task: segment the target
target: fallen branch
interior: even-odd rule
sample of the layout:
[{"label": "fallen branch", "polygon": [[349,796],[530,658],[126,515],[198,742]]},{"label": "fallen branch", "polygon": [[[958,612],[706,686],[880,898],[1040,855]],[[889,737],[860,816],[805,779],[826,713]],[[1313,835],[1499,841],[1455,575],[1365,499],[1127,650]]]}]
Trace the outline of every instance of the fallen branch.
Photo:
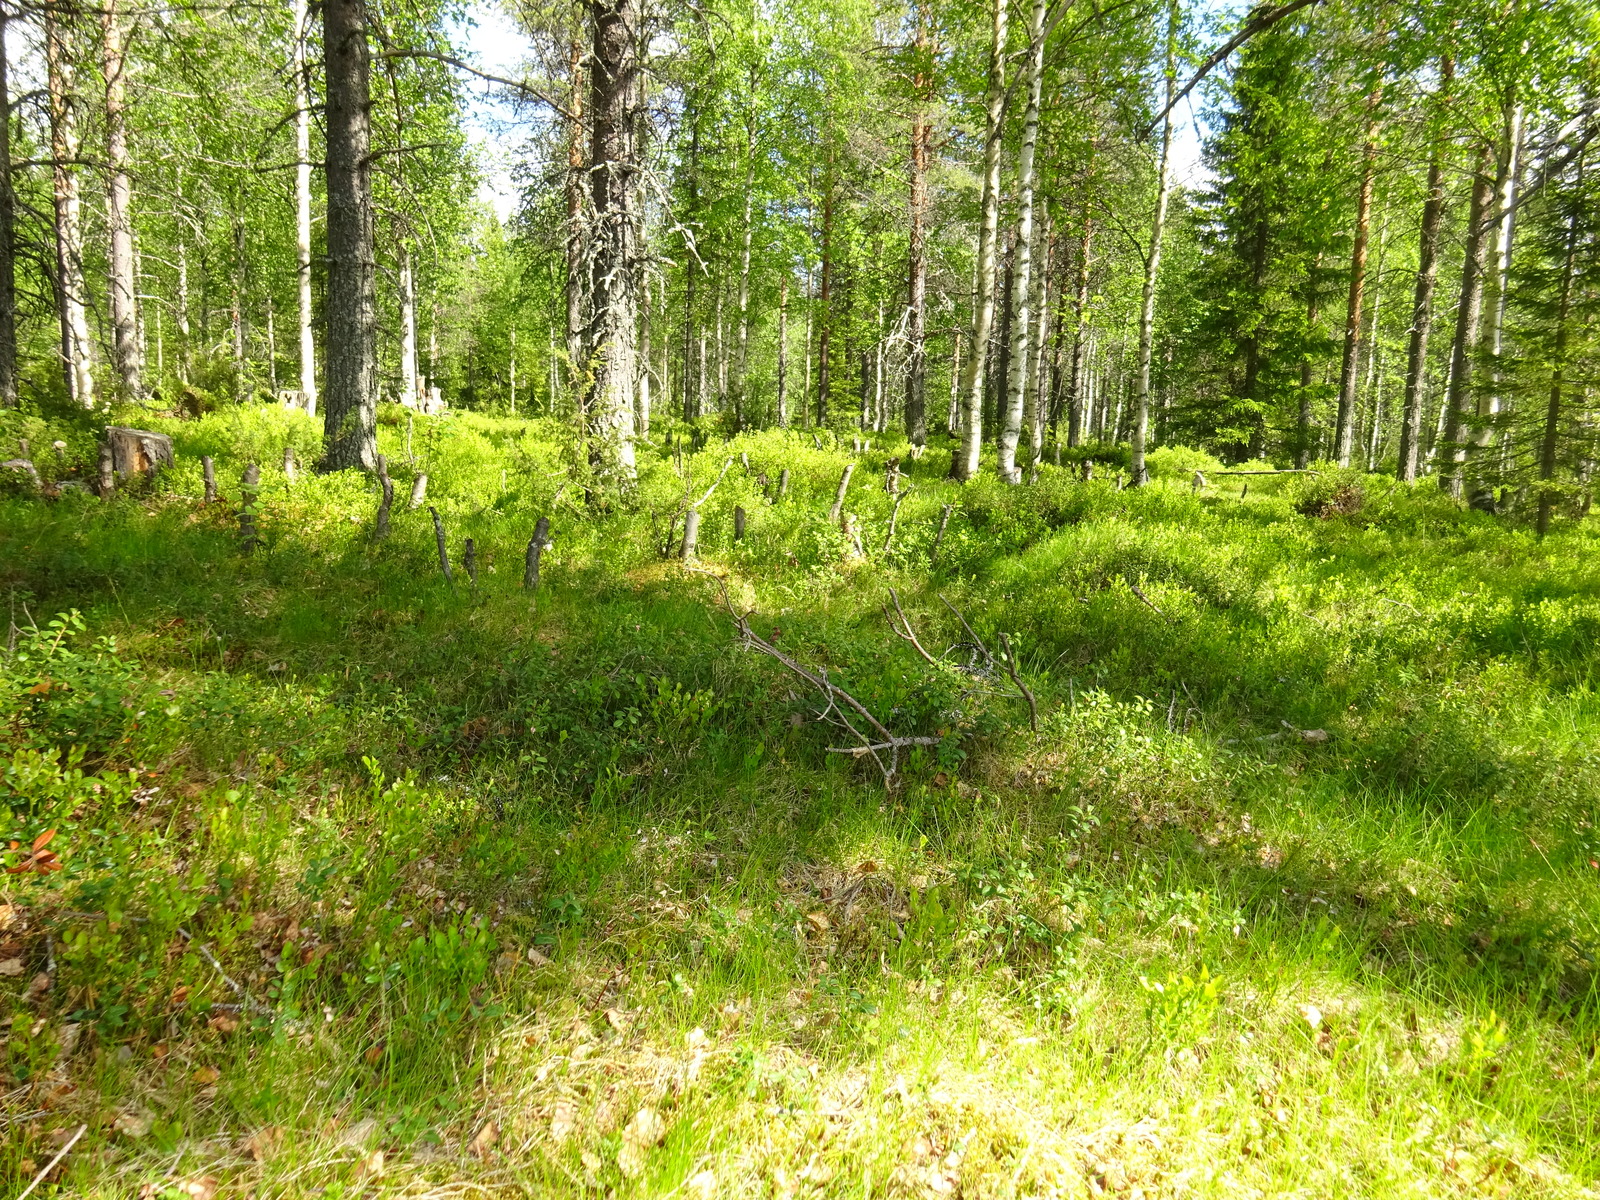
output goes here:
[{"label": "fallen branch", "polygon": [[870,753],[874,754],[878,751],[895,749],[902,746],[929,746],[941,744],[942,738],[930,736],[895,738],[888,742],[851,747],[826,747],[828,753],[846,754],[859,759]]},{"label": "fallen branch", "polygon": [[1165,619],[1165,615],[1130,577],[1124,574],[1124,579],[1132,592],[1138,599],[1158,615]]},{"label": "fallen branch", "polygon": [[884,611],[892,632],[903,640],[909,641],[925,661],[936,667],[940,665],[922,646],[901,605],[896,589],[891,587],[889,591],[895,610],[904,628],[897,627],[893,618],[889,616],[887,607]]},{"label": "fallen branch", "polygon": [[196,950],[216,972],[225,984],[241,999],[242,1005],[247,1011],[263,1015],[273,1015],[273,1010],[266,1005],[252,998],[244,987],[228,975],[220,962],[210,950],[208,944],[196,944],[192,934],[182,927],[177,927],[176,931],[188,942],[195,946]]},{"label": "fallen branch", "polygon": [[1030,730],[1034,733],[1038,733],[1037,704],[1034,694],[1022,681],[1015,668],[1013,654],[1006,634],[1000,633],[1000,641],[1005,655],[1004,662],[1009,676],[1028,704],[1030,715]]},{"label": "fallen branch", "polygon": [[1264,476],[1301,473],[1315,475],[1320,474],[1318,470],[1308,468],[1302,469],[1266,469],[1244,470],[1214,470],[1211,474],[1218,475],[1245,476]]},{"label": "fallen branch", "polygon": [[27,1188],[18,1196],[16,1200],[25,1200],[62,1160],[87,1130],[87,1124],[82,1124],[78,1129],[56,1154],[34,1178]]},{"label": "fallen branch", "polygon": [[963,614],[940,593],[939,598],[952,613],[956,616],[974,644],[987,660],[992,670],[994,660],[993,655],[967,621]]}]

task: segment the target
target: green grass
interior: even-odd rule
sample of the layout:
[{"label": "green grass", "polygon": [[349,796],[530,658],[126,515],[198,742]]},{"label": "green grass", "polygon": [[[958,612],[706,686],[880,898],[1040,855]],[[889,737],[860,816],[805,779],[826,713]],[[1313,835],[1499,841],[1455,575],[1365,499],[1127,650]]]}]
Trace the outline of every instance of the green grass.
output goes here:
[{"label": "green grass", "polygon": [[[868,556],[857,561],[825,513],[848,453],[770,432],[684,456],[686,486],[662,430],[644,451],[637,494],[587,509],[556,425],[456,415],[381,430],[400,496],[391,537],[374,544],[369,481],[280,473],[286,439],[309,461],[315,429],[277,410],[237,410],[170,426],[180,459],[158,494],[0,500],[0,587],[18,632],[0,675],[10,840],[54,829],[63,871],[2,877],[0,1009],[6,1016],[0,1175],[21,1189],[80,1125],[87,1131],[36,1195],[217,1195],[1150,1196],[1584,1195],[1596,1176],[1597,650],[1600,556],[1587,522],[1545,539],[1377,476],[1270,477],[1191,492],[1195,452],[1158,451],[1154,486],[1133,493],[1048,466],[1036,486],[949,485],[942,440],[916,463],[887,553],[886,444],[860,456],[847,508],[860,515]],[[870,761],[825,753],[850,735],[815,721],[818,698],[774,661],[738,646],[721,589],[760,633],[860,698],[899,735],[935,735],[888,792]],[[884,620],[891,585],[935,657],[968,639],[940,597],[957,605],[992,649],[1007,634],[1040,707],[1038,735],[1004,672],[928,665]],[[403,509],[419,469],[452,541],[475,538],[480,581],[443,585],[428,512]],[[704,493],[730,455],[736,461],[705,507],[699,572],[658,555],[682,495]],[[233,518],[243,459],[263,462],[262,549],[242,555]],[[522,552],[538,515],[553,519],[541,591],[521,590]],[[229,504],[201,505],[198,455],[214,455]],[[1365,493],[1354,516],[1304,516],[1342,485]],[[942,505],[956,504],[935,569],[927,567]],[[786,466],[794,482],[780,503],[762,494]],[[733,506],[749,511],[748,538],[732,542]]]}]

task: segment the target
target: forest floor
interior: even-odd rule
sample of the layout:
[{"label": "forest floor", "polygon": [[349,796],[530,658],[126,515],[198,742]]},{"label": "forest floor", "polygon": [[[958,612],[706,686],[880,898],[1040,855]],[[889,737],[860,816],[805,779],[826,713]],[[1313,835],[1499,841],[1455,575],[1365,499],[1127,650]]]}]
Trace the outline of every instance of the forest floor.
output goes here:
[{"label": "forest floor", "polygon": [[[660,438],[642,448],[637,499],[595,512],[568,486],[558,426],[461,414],[382,426],[399,498],[388,538],[374,540],[372,481],[279,471],[286,441],[310,461],[318,431],[301,416],[240,409],[166,428],[179,455],[157,494],[0,499],[0,600],[12,615],[12,652],[0,660],[0,761],[13,849],[0,888],[0,1179],[14,1196],[68,1148],[34,1194],[108,1197],[577,1196],[1589,1196],[1600,1172],[1598,1014],[1600,543],[1589,520],[1547,537],[1376,475],[1224,477],[1204,454],[1160,450],[1152,486],[1132,492],[1049,465],[1035,486],[948,485],[945,439],[911,463],[890,549],[883,464],[905,444],[817,449],[808,433],[748,435],[678,459]],[[723,592],[758,636],[852,695],[897,735],[939,739],[907,754],[893,786],[834,724],[813,684],[739,640]],[[698,498],[734,459],[705,506],[697,570],[661,557],[685,494]],[[264,464],[256,552],[239,549],[237,480],[246,457]],[[855,557],[826,512],[850,459],[866,557]],[[417,470],[447,531],[456,580],[440,577],[430,513],[405,506]],[[522,589],[523,550],[540,514],[553,522],[537,593]],[[890,629],[892,586],[932,663]],[[225,500],[202,503],[199,455],[214,455]],[[1038,706],[1037,733],[1006,664],[1001,634]],[[86,458],[85,431],[28,429]],[[476,584],[460,563],[463,537],[475,541]]]}]

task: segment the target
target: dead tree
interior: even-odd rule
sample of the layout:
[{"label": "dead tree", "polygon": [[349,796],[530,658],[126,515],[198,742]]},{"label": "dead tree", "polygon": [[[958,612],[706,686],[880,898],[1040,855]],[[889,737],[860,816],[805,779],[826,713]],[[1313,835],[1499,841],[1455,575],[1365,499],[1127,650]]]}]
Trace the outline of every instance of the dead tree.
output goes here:
[{"label": "dead tree", "polygon": [[204,503],[209,504],[214,503],[218,498],[214,461],[209,455],[201,458],[204,486]]},{"label": "dead tree", "polygon": [[525,557],[525,567],[523,585],[526,590],[536,590],[540,583],[540,562],[543,551],[550,545],[549,532],[549,517],[539,517],[533,535],[528,544]]},{"label": "dead tree", "polygon": [[[809,669],[755,633],[750,623],[748,613],[741,615],[730,605],[724,585],[723,599],[743,645],[773,658],[795,675],[809,683],[821,693],[825,703],[815,718],[847,730],[858,744],[848,747],[827,747],[828,753],[845,754],[857,759],[871,757],[882,773],[886,788],[894,788],[898,776],[901,750],[908,747],[938,745],[942,739],[933,736],[901,737],[895,735],[857,699],[832,683],[825,668]],[[851,718],[852,711],[870,731],[865,733]]]},{"label": "dead tree", "polygon": [[838,485],[832,506],[829,512],[829,525],[839,525],[849,483],[855,467],[854,461],[846,464]]},{"label": "dead tree", "polygon": [[453,591],[453,576],[449,560],[446,535],[442,521],[435,507],[429,505],[429,511],[433,521],[438,557],[443,576]]}]

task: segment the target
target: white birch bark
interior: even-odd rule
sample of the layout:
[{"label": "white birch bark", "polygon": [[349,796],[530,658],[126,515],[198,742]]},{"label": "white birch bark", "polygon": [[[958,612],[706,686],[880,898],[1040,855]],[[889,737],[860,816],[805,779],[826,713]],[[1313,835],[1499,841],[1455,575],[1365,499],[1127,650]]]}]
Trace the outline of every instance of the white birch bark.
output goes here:
[{"label": "white birch bark", "polygon": [[135,255],[131,211],[132,196],[126,111],[126,19],[119,13],[117,0],[108,0],[102,12],[102,64],[105,87],[105,113],[108,177],[107,186],[110,304],[115,362],[125,400],[136,402],[142,400],[142,355],[139,343]]},{"label": "white birch bark", "polygon": [[1005,106],[1005,61],[1008,17],[1006,0],[993,0],[991,46],[986,103],[986,126],[982,213],[977,261],[978,270],[971,353],[963,380],[964,401],[961,424],[962,445],[952,460],[951,476],[959,481],[969,480],[978,472],[983,441],[982,418],[987,351],[994,319],[996,275],[996,255],[1000,198],[1000,172]]},{"label": "white birch bark", "polygon": [[57,258],[57,278],[62,360],[70,397],[83,409],[93,409],[96,402],[87,314],[81,230],[81,202],[74,162],[81,154],[75,116],[75,67],[70,35],[53,8],[46,8],[44,17],[52,149],[52,175]]},{"label": "white birch bark", "polygon": [[1032,310],[1032,264],[1036,239],[1034,215],[1034,163],[1038,136],[1043,74],[1043,33],[1048,0],[1033,0],[1029,25],[1029,51],[1026,69],[1027,95],[1022,142],[1018,162],[1019,211],[1016,238],[1015,291],[1017,311],[1012,322],[1009,366],[1003,419],[998,445],[998,473],[1003,482],[1018,484],[1022,476],[1015,459],[1023,424],[1033,331]]},{"label": "white birch bark", "polygon": [[311,236],[312,208],[311,186],[312,172],[310,140],[311,116],[307,80],[307,42],[309,27],[307,0],[294,0],[294,32],[293,57],[296,146],[295,188],[298,307],[297,315],[299,370],[299,386],[307,413],[314,416],[317,408],[317,384],[312,293]]},{"label": "white birch bark", "polygon": [[1156,200],[1144,276],[1139,331],[1135,408],[1131,438],[1130,481],[1132,486],[1139,486],[1149,480],[1145,457],[1148,439],[1154,308],[1170,188],[1170,155],[1175,86],[1177,25],[1180,11],[1175,3],[1170,7],[1166,55],[1166,111],[1163,117]]}]

